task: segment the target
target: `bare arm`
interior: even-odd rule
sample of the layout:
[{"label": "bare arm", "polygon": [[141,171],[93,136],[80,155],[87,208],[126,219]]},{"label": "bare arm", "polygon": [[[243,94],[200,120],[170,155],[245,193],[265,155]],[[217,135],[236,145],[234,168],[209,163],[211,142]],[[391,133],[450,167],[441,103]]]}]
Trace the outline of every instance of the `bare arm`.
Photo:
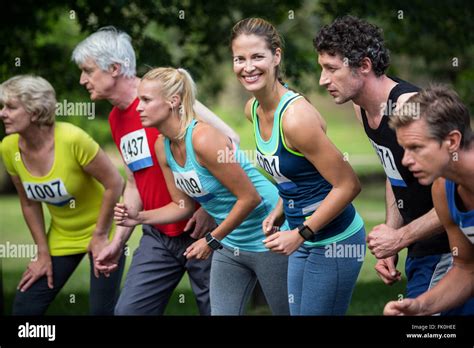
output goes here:
[{"label": "bare arm", "polygon": [[444,179],[439,179],[433,184],[432,191],[433,199],[436,211],[440,219],[447,230],[450,243],[450,247],[453,252],[453,267],[432,290],[423,294],[418,298],[425,313],[430,314],[437,313],[457,306],[463,303],[470,297],[474,295],[474,247],[468,240],[456,224],[451,219],[447,202]]},{"label": "bare arm", "polygon": [[433,184],[432,191],[433,199],[436,211],[447,231],[454,259],[453,266],[434,288],[424,293],[415,299],[406,299],[402,301],[393,301],[387,304],[384,313],[390,315],[429,315],[457,307],[474,295],[474,247],[468,240],[456,224],[451,219],[447,203],[445,191],[445,179],[439,179]]},{"label": "bare arm", "polygon": [[386,220],[385,224],[395,229],[397,229],[403,226],[403,219],[399,211],[396,199],[393,192],[392,187],[388,178],[386,180],[386,188],[385,192],[386,192],[385,198],[386,202]]},{"label": "bare arm", "polygon": [[[117,225],[114,237],[112,241],[100,251],[99,255],[95,258],[95,268],[107,276],[111,272],[115,271],[118,267],[119,261],[126,243],[130,237],[130,236],[133,231],[134,227],[132,227]],[[125,204],[126,204],[140,211],[142,207],[142,203],[133,174],[125,163],[125,169],[127,176],[127,181],[123,196]]]},{"label": "bare arm", "polygon": [[[315,234],[338,216],[357,195],[360,191],[360,184],[357,177],[348,162],[344,160],[343,156],[326,135],[324,130],[325,126],[319,113],[305,100],[299,100],[286,111],[283,120],[284,137],[288,148],[303,154],[332,186],[331,190],[318,208],[305,223]],[[295,251],[304,241],[296,228],[295,230],[274,233],[264,240],[265,246],[272,251],[288,255]]]},{"label": "bare arm", "polygon": [[88,248],[93,260],[94,269],[93,269],[95,277],[99,277],[100,268],[98,266],[98,258],[103,250],[108,246],[108,237],[112,226],[113,216],[113,210],[116,203],[118,201],[123,190],[123,180],[118,171],[104,152],[100,148],[99,151],[93,160],[82,169],[87,173],[99,181],[105,189],[103,196],[99,214],[94,233],[90,242]]},{"label": "bare arm", "polygon": [[197,126],[193,134],[193,145],[196,153],[197,159],[201,165],[211,172],[213,176],[238,199],[225,219],[212,233],[214,237],[220,240],[239,226],[252,211],[261,201],[260,196],[245,172],[239,163],[220,163],[218,154],[223,151],[233,149],[231,144],[224,138],[220,132],[213,128],[203,124]]},{"label": "bare arm", "polygon": [[24,218],[29,228],[38,249],[37,259],[29,264],[27,269],[23,274],[18,286],[21,292],[25,291],[40,278],[46,275],[49,288],[53,289],[53,278],[51,257],[49,251],[45,230],[44,217],[41,203],[34,201],[28,199],[26,193],[19,177],[15,176],[11,176],[12,181],[18,193]]},{"label": "bare arm", "polygon": [[194,107],[194,109],[197,115],[199,120],[211,125],[216,128],[231,139],[236,144],[240,144],[240,138],[238,134],[228,125],[220,118],[204,105],[196,100]]},{"label": "bare arm", "polygon": [[99,181],[104,186],[105,190],[103,197],[101,208],[94,235],[102,237],[108,235],[112,224],[114,207],[120,196],[123,190],[123,180],[117,170],[104,152],[100,149],[96,156],[88,165],[83,168],[85,172],[89,174]]},{"label": "bare arm", "polygon": [[160,135],[155,144],[155,149],[156,155],[164,176],[168,190],[172,200],[169,204],[161,208],[147,211],[141,211],[138,218],[141,223],[152,224],[166,224],[184,220],[192,216],[195,210],[195,201],[176,187],[173,174],[167,162],[164,145],[164,137]]},{"label": "bare arm", "polygon": [[360,184],[358,179],[349,163],[345,161],[343,156],[325,134],[319,113],[310,105],[304,100],[300,100],[294,107],[294,112],[290,112],[291,109],[287,110],[283,120],[284,134],[288,146],[301,153],[308,159],[321,174],[333,187],[329,193],[318,208],[306,222],[306,223],[315,233],[339,215],[348,204],[350,204],[360,191]]},{"label": "bare arm", "polygon": [[[129,206],[134,208],[139,211],[142,209],[142,203],[141,199],[135,180],[133,173],[128,167],[129,166],[125,165],[125,171],[127,176],[127,180],[123,195],[123,203]],[[117,226],[113,242],[123,247],[129,239],[135,227]]]},{"label": "bare arm", "polygon": [[38,256],[50,256],[45,230],[44,217],[41,203],[36,201],[29,200],[22,184],[18,176],[11,176],[12,181],[18,193],[24,218],[28,226],[34,240],[38,248]]}]

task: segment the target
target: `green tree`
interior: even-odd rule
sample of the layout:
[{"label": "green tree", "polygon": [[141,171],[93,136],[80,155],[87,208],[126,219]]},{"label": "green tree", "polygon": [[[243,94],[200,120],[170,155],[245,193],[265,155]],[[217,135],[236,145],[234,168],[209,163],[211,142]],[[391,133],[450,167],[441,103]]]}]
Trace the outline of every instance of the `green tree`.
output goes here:
[{"label": "green tree", "polygon": [[[363,18],[383,28],[387,46],[391,52],[392,56],[402,56],[407,57],[405,67],[409,69],[409,74],[420,81],[433,82],[442,82],[452,84],[472,112],[474,108],[474,96],[471,91],[474,78],[474,24],[472,20],[474,13],[474,2],[467,0],[454,0],[450,1],[434,0],[429,1],[417,0],[394,0],[390,1],[378,0],[367,1],[361,0],[321,0],[318,5],[317,13],[324,19],[325,25],[337,17],[349,14]],[[392,66],[389,72],[396,72],[400,67]]]}]

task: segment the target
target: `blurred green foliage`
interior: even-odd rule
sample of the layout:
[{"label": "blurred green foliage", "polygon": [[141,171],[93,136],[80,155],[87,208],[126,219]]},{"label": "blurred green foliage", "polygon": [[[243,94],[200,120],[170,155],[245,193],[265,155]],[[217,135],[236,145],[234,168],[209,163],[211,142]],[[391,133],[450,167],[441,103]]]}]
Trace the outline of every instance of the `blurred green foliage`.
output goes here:
[{"label": "blurred green foliage", "polygon": [[[221,68],[226,61],[231,68],[229,37],[232,26],[240,19],[259,15],[275,24],[285,40],[284,60],[287,79],[305,94],[317,90],[319,70],[311,41],[323,24],[330,23],[334,18],[347,14],[357,15],[381,26],[384,30],[387,45],[392,53],[393,65],[388,72],[423,85],[435,80],[453,84],[462,97],[473,111],[474,96],[470,91],[474,75],[474,25],[472,21],[474,5],[470,0],[434,1],[412,0],[321,0],[317,1],[269,0],[236,0],[223,2],[214,0],[124,0],[106,1],[84,0],[51,0],[46,1],[18,0],[5,3],[0,12],[0,81],[18,74],[31,73],[41,75],[50,81],[56,89],[59,101],[88,101],[87,92],[78,84],[79,70],[70,59],[72,51],[76,44],[100,27],[112,25],[131,34],[137,54],[139,76],[152,66],[181,66],[187,68],[199,83],[201,100],[210,104],[222,89],[224,83]],[[98,141],[110,141],[102,122],[88,122],[71,118],[88,132],[99,137]],[[97,119],[105,119],[111,107],[105,102],[96,104]],[[4,130],[0,129],[0,140]]]}]

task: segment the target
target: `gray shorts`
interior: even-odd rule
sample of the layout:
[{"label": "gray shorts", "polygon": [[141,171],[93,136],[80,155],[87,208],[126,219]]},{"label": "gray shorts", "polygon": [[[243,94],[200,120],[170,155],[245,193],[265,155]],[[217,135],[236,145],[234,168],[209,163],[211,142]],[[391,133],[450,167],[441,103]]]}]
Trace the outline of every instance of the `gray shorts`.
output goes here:
[{"label": "gray shorts", "polygon": [[260,284],[266,299],[274,315],[289,315],[289,309],[287,283],[288,257],[281,254],[270,252],[252,252],[237,250],[233,250],[225,246],[222,250],[215,251],[212,260],[210,289],[211,297],[211,311],[212,315],[243,315],[249,298],[258,280]]},{"label": "gray shorts", "polygon": [[203,260],[187,260],[183,254],[187,247],[195,241],[187,232],[175,237],[170,237],[160,232],[152,226],[143,224],[143,234],[139,246],[134,253],[131,265],[127,274],[124,286],[115,309],[115,315],[162,315],[173,292],[187,270],[193,291],[196,297],[196,301],[201,315],[210,315],[209,290],[209,282],[211,259]]}]

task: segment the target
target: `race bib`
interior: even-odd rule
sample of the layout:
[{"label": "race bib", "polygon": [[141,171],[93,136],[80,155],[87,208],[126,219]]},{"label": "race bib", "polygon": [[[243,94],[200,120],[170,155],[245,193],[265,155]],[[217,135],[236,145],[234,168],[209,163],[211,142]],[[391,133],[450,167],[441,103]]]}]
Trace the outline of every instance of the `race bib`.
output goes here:
[{"label": "race bib", "polygon": [[150,152],[145,130],[141,129],[136,131],[129,133],[121,138],[120,147],[121,152],[124,160],[130,169],[130,170],[135,171],[152,166],[153,162]]},{"label": "race bib", "polygon": [[42,202],[58,206],[63,206],[67,204],[73,197],[68,193],[64,184],[61,179],[56,179],[48,182],[38,183],[23,182],[23,185],[28,198],[31,200]]},{"label": "race bib", "polygon": [[297,186],[292,181],[281,174],[279,160],[279,156],[269,156],[264,155],[257,151],[257,161],[262,168],[270,175],[272,176],[276,183],[284,189],[290,189]]},{"label": "race bib", "polygon": [[377,154],[383,166],[385,172],[392,186],[407,187],[407,186],[402,177],[396,166],[393,154],[389,148],[379,145],[374,142],[370,139],[369,139]]},{"label": "race bib", "polygon": [[211,193],[205,191],[202,185],[196,172],[195,171],[181,172],[173,172],[176,187],[183,192],[189,196],[195,198],[199,202],[207,202],[215,196]]}]

